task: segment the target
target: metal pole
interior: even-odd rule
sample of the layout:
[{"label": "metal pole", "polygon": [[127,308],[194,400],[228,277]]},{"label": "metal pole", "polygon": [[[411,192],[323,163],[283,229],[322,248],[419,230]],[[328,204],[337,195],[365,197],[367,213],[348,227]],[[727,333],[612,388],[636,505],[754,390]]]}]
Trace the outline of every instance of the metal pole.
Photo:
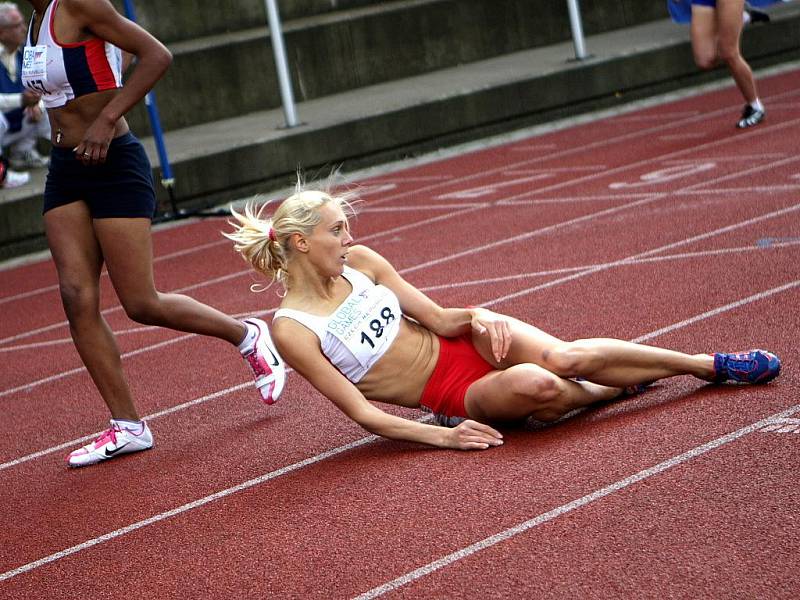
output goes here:
[{"label": "metal pole", "polygon": [[571,27],[576,56],[576,60],[583,60],[587,58],[579,6],[578,0],[567,0]]},{"label": "metal pole", "polygon": [[285,118],[287,127],[294,127],[299,124],[295,110],[294,100],[283,40],[282,31],[276,0],[265,0],[274,57]]},{"label": "metal pole", "polygon": [[[145,95],[145,103],[156,148],[159,159],[162,186],[167,190],[170,202],[170,206],[173,214],[177,214],[178,211],[174,194],[174,188],[175,180],[173,176],[167,149],[164,141],[162,128],[155,93],[151,90]],[[131,21],[136,22],[136,12],[132,0],[124,0],[124,7],[126,15]]]}]

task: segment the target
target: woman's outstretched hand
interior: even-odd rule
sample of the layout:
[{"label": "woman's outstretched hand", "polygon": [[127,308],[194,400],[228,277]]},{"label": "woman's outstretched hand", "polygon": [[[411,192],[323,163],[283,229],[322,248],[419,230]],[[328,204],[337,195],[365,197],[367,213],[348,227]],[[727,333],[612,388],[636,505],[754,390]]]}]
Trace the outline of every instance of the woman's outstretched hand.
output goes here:
[{"label": "woman's outstretched hand", "polygon": [[481,308],[473,309],[473,315],[471,324],[473,329],[481,335],[489,335],[491,343],[492,352],[496,362],[500,363],[506,356],[510,348],[512,337],[511,328],[507,318],[500,314]]},{"label": "woman's outstretched hand", "polygon": [[450,443],[448,447],[464,450],[482,450],[494,446],[498,446],[503,444],[502,434],[489,426],[475,421],[467,419],[455,427],[449,430],[449,439]]}]

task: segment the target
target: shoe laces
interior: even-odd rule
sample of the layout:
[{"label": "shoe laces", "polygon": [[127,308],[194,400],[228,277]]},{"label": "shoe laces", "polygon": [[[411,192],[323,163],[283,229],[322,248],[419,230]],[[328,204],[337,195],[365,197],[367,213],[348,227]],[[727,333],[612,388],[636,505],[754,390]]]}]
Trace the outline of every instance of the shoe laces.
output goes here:
[{"label": "shoe laces", "polygon": [[104,432],[95,440],[95,444],[104,445],[110,441],[116,446],[117,442],[116,433],[121,431],[118,426],[115,425],[110,428]]},{"label": "shoe laces", "polygon": [[758,358],[756,354],[752,353],[733,353],[728,355],[727,365],[728,369],[731,369],[739,371],[748,371],[753,369],[758,363]]}]

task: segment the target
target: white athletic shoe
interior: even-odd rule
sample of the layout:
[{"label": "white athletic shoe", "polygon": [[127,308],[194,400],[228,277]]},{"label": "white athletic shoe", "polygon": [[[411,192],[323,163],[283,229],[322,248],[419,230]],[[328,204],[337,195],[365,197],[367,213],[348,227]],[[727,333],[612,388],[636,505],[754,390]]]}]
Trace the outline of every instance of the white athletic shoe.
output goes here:
[{"label": "white athletic shoe", "polygon": [[0,183],[0,187],[8,189],[19,187],[26,184],[30,181],[30,174],[27,172],[20,172],[8,169],[6,172],[6,176],[2,183]]},{"label": "white athletic shoe", "polygon": [[137,434],[112,422],[112,426],[93,442],[81,448],[70,453],[67,458],[68,466],[73,467],[79,467],[91,465],[123,454],[145,450],[152,448],[154,443],[152,435],[146,423],[142,422],[142,431]]},{"label": "white athletic shoe", "polygon": [[264,321],[254,318],[247,318],[244,322],[257,328],[259,332],[252,347],[242,353],[253,373],[257,388],[264,403],[272,405],[279,399],[284,387],[286,376],[286,370],[285,365],[271,339],[268,326]]}]

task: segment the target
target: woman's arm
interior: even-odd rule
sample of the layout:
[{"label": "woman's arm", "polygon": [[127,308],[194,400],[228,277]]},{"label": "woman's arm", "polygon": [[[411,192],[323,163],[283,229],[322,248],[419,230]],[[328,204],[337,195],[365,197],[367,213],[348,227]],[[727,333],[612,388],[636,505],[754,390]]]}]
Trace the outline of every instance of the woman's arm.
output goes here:
[{"label": "woman's arm", "polygon": [[122,89],[103,109],[87,132],[83,142],[77,148],[76,152],[80,155],[87,151],[90,155],[96,147],[103,146],[101,156],[104,161],[108,144],[112,138],[116,122],[147,94],[166,71],[172,60],[172,55],[162,43],[136,24],[120,15],[108,0],[61,0],[60,10],[67,10],[77,26],[89,31],[99,38],[109,42],[124,51],[136,57],[136,67]]},{"label": "woman's arm", "polygon": [[511,331],[509,323],[504,316],[482,308],[443,308],[401,277],[390,263],[378,253],[364,246],[353,246],[350,251],[348,262],[352,267],[370,275],[375,282],[383,285],[390,289],[397,295],[403,312],[436,334],[445,337],[455,337],[469,333],[474,330],[480,334],[490,336],[493,354],[498,363],[505,357],[511,344]]},{"label": "woman's arm", "polygon": [[489,426],[469,420],[452,429],[417,422],[385,413],[370,403],[356,387],[334,367],[322,354],[316,336],[302,325],[289,319],[280,319],[273,324],[272,333],[278,349],[285,361],[350,418],[369,432],[388,438],[422,443],[444,448],[463,449],[483,449],[502,444],[502,435]]}]

